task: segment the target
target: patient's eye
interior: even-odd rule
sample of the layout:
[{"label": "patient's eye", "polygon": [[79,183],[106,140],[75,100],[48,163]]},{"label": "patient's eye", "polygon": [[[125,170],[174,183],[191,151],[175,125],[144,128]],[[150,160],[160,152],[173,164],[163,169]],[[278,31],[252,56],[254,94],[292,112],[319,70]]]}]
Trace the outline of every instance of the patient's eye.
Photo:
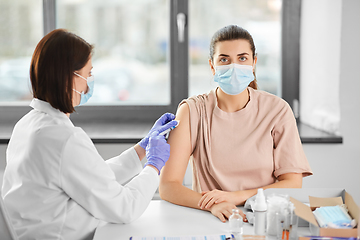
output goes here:
[{"label": "patient's eye", "polygon": [[227,63],[228,61],[228,59],[226,58],[220,58],[220,60],[218,60],[222,63]]},{"label": "patient's eye", "polygon": [[247,57],[243,56],[239,58],[240,62],[241,60],[242,62],[247,60]]}]

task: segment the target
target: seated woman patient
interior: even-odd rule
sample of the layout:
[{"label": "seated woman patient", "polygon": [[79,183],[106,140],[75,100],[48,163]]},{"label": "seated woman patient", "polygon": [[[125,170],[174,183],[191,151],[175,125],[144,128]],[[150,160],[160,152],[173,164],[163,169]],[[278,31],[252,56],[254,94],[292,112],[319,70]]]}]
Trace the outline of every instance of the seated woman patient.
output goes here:
[{"label": "seated woman patient", "polygon": [[[161,174],[159,190],[161,198],[176,204],[209,211],[223,222],[229,217],[236,206],[244,204],[247,199],[256,194],[258,188],[302,188],[302,177],[313,175],[301,145],[295,118],[290,107],[283,99],[263,91],[258,90],[254,71],[257,60],[253,39],[247,30],[235,25],[229,25],[216,32],[211,40],[209,64],[215,81],[220,86],[208,93],[188,98],[180,103],[175,117],[182,123],[170,134],[168,141],[171,147],[170,157]],[[182,185],[183,180],[189,159],[192,163],[193,177],[193,185],[192,190]]]}]

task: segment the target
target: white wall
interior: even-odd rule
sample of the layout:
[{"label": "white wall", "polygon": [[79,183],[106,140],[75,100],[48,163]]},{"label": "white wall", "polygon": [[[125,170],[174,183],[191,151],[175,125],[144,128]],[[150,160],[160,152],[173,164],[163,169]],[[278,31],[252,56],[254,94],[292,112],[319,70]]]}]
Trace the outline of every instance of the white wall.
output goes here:
[{"label": "white wall", "polygon": [[300,117],[302,122],[318,129],[333,133],[339,133],[340,117],[340,106],[339,93],[341,52],[342,6],[342,0],[334,0],[330,1],[326,0],[302,0],[301,5],[301,13],[300,54]]},{"label": "white wall", "polygon": [[[352,194],[358,204],[360,204],[360,106],[360,93],[360,30],[359,26],[360,20],[360,1],[356,0],[343,0],[341,3],[341,11],[340,54],[340,59],[333,59],[340,62],[340,90],[339,94],[341,114],[340,132],[343,137],[343,144],[325,144],[313,145],[305,144],[304,148],[307,156],[315,175],[304,180],[304,186],[344,188]],[[317,58],[317,53],[315,52],[310,58]],[[336,6],[338,1],[333,1]],[[331,51],[331,45],[327,51]],[[331,58],[331,54],[327,56]],[[327,44],[327,41],[322,44]]]},{"label": "white wall", "polygon": [[[360,106],[359,108],[360,100],[360,30],[359,26],[360,20],[360,1],[356,0],[342,0],[341,13],[340,68],[340,104],[341,114],[340,131],[343,137],[343,144],[304,144],[303,146],[308,159],[314,173],[313,176],[305,178],[303,187],[316,187],[339,188],[344,188],[353,195],[356,202],[360,205]],[[124,150],[131,146],[131,144],[97,144],[96,146],[100,154],[106,159],[118,154]],[[0,145],[0,169],[4,169],[5,163],[5,151],[6,145]],[[313,55],[307,57],[316,57],[317,52]]]}]

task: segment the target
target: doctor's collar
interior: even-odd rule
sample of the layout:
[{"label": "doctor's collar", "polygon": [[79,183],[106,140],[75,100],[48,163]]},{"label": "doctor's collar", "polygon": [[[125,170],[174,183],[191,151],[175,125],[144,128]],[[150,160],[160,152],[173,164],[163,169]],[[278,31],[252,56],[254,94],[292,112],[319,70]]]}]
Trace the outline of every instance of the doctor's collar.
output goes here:
[{"label": "doctor's collar", "polygon": [[29,105],[37,111],[43,112],[53,117],[58,118],[62,118],[67,119],[71,122],[68,116],[64,113],[59,110],[52,107],[48,102],[35,98],[34,97]]}]

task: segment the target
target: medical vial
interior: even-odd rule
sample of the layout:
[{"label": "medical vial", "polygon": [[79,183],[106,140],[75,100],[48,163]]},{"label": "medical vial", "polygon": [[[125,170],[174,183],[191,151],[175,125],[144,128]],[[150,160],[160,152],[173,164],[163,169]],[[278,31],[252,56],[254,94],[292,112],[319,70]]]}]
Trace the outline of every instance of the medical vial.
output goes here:
[{"label": "medical vial", "polygon": [[243,234],[243,219],[241,215],[239,213],[239,209],[235,208],[236,209],[232,209],[232,214],[229,218],[229,221],[230,233],[234,235],[235,239],[240,239],[242,234]]},{"label": "medical vial", "polygon": [[266,229],[266,220],[267,204],[265,200],[265,195],[264,197],[263,189],[259,188],[256,196],[255,203],[253,207],[255,219],[254,224],[254,234],[257,235],[265,235]]}]

